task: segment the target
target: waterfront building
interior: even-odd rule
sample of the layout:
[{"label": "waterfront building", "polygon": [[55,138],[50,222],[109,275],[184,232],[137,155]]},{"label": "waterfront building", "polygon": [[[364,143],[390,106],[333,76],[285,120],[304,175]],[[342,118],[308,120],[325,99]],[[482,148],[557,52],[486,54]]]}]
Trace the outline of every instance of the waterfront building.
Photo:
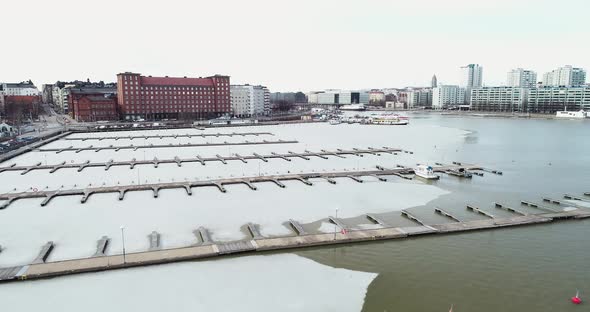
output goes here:
[{"label": "waterfront building", "polygon": [[0,121],[4,115],[5,111],[4,100],[4,96],[1,92],[0,95]]},{"label": "waterfront building", "polygon": [[369,92],[363,91],[358,91],[338,90],[331,89],[323,91],[310,92],[308,96],[308,100],[310,104],[340,105],[357,104],[369,104],[370,100]]},{"label": "waterfront building", "polygon": [[55,87],[51,84],[43,84],[42,87],[42,102],[45,103],[52,104],[53,102],[53,87]]},{"label": "waterfront building", "polygon": [[438,85],[437,79],[436,75],[433,75],[431,83],[431,88],[436,88]]},{"label": "waterfront building", "polygon": [[441,85],[437,87],[432,89],[432,108],[437,109],[442,109],[465,104],[465,88],[460,87],[455,85]]},{"label": "waterfront building", "polygon": [[512,70],[508,72],[507,77],[507,87],[515,87],[532,88],[536,87],[537,81],[537,75],[535,71],[518,68]]},{"label": "waterfront building", "polygon": [[66,85],[62,87],[58,86],[60,85],[55,85],[53,89],[52,94],[54,101],[54,103],[60,113],[67,114],[69,111],[69,93],[70,87],[72,87],[75,85]]},{"label": "waterfront building", "polygon": [[[74,80],[76,81],[67,82],[57,81],[52,87],[51,94],[52,98],[52,102],[57,110],[61,113],[65,114],[69,114],[74,117],[70,110],[71,110],[70,103],[71,105],[70,97],[71,89],[76,88],[80,89],[84,88],[92,90],[95,89],[100,89],[104,88],[109,89],[116,89],[116,83],[104,83],[103,81],[97,82],[91,82],[88,78],[86,81]],[[103,93],[117,93],[111,90],[107,90]]]},{"label": "waterfront building", "polygon": [[577,111],[581,109],[590,110],[590,86],[570,87],[560,86],[562,87],[547,86],[539,88],[529,89],[526,111],[536,113],[550,113],[552,114],[558,111],[568,110],[569,111]]},{"label": "waterfront building", "polygon": [[516,87],[484,87],[480,88],[471,89],[471,110],[484,111],[496,111],[507,112],[522,111],[524,110],[527,96],[527,89]]},{"label": "waterfront building", "polygon": [[274,92],[270,94],[270,101],[271,103],[284,102],[292,104],[295,103],[307,103],[307,96],[302,92]]},{"label": "waterfront building", "polygon": [[251,117],[268,115],[270,112],[270,101],[271,97],[268,88],[261,86],[256,86],[245,84],[247,85],[231,85],[230,87],[232,115],[239,117]]},{"label": "waterfront building", "polygon": [[33,119],[37,118],[40,110],[41,95],[36,95],[1,95],[3,98],[3,110],[5,118],[14,122],[19,123],[23,120]]},{"label": "waterfront building", "polygon": [[407,92],[407,108],[422,107],[432,107],[432,89],[428,88],[423,89],[415,89]]},{"label": "waterfront building", "polygon": [[39,92],[38,88],[30,80],[25,82],[15,83],[0,83],[0,93],[6,96],[38,96]]},{"label": "waterfront building", "polygon": [[117,88],[119,112],[124,120],[149,119],[180,118],[214,118],[231,113],[230,88],[230,76],[218,75],[202,78],[172,77],[159,77],[143,76],[138,73],[125,72],[117,75]]},{"label": "waterfront building", "polygon": [[463,71],[463,86],[468,89],[480,87],[482,86],[483,76],[483,67],[478,64],[471,64],[461,67]]},{"label": "waterfront building", "polygon": [[560,86],[569,87],[584,86],[586,79],[586,71],[581,68],[575,68],[570,65],[566,65],[566,66],[558,68],[550,72],[544,74],[543,79],[543,86]]},{"label": "waterfront building", "polygon": [[117,103],[117,89],[113,85],[112,87],[98,88],[88,87],[72,88],[68,88],[68,106],[70,109],[70,115],[77,121],[82,122],[109,121],[118,120]]},{"label": "waterfront building", "polygon": [[369,93],[369,104],[374,105],[379,105],[383,106],[385,103],[385,94],[383,91],[377,90],[371,90]]},{"label": "waterfront building", "polygon": [[464,103],[470,104],[471,89],[478,88],[482,86],[483,78],[483,67],[478,64],[468,64],[468,65],[461,67],[463,71],[463,87],[465,88],[464,97]]}]

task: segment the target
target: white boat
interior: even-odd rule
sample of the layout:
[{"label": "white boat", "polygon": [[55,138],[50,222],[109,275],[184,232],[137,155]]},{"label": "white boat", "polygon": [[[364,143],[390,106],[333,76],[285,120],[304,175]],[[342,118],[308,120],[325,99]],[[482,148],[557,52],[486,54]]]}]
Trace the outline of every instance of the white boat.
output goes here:
[{"label": "white boat", "polygon": [[556,117],[559,118],[578,119],[588,118],[588,113],[583,110],[577,111],[578,112],[571,111],[567,111],[567,107],[565,111],[560,111],[556,112]]},{"label": "white boat", "polygon": [[364,105],[365,104],[350,104],[348,105],[344,105],[340,107],[340,110],[355,111],[363,111],[366,109]]},{"label": "white boat", "polygon": [[440,178],[438,175],[434,174],[433,168],[431,166],[425,165],[418,165],[414,170],[415,175],[422,178],[431,180],[435,180]]},{"label": "white boat", "polygon": [[373,117],[371,121],[371,123],[375,124],[386,125],[408,125],[409,123],[409,118],[396,115],[383,115],[381,116]]},{"label": "white boat", "polygon": [[341,123],[342,122],[338,119],[331,119],[330,121],[329,119],[329,124],[332,125],[337,125]]}]

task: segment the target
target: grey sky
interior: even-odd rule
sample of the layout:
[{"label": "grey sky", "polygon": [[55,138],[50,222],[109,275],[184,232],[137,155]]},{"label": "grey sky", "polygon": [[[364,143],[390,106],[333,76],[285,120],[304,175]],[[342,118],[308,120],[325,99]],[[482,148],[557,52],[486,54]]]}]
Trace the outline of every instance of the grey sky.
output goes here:
[{"label": "grey sky", "polygon": [[509,69],[519,67],[535,69],[539,74],[559,66],[570,64],[590,69],[590,46],[587,14],[590,10],[590,0],[486,0],[414,0],[410,1],[348,0],[241,0],[237,1],[219,0],[202,1],[176,0],[159,1],[147,0],[105,0],[101,1],[65,0],[27,0],[2,3],[0,25],[3,30],[0,70],[0,81],[18,81],[31,78],[37,85],[63,80],[84,79],[114,81],[117,72],[133,71],[148,75],[191,76],[204,76],[218,73],[232,75],[232,83],[250,83],[265,84],[273,90],[308,90],[328,88],[374,88],[428,85],[432,74],[436,73],[441,83],[451,84],[460,82],[460,66],[469,63],[478,63],[484,66],[484,81],[486,85],[502,84]]}]

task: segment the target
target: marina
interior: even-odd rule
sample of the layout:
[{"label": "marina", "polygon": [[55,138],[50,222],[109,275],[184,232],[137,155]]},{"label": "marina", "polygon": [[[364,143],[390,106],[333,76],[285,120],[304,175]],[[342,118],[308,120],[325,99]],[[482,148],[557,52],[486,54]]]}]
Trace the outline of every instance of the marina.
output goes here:
[{"label": "marina", "polygon": [[0,268],[0,281],[28,280],[91,272],[126,268],[231,255],[325,245],[340,244],[382,240],[400,239],[418,235],[451,233],[481,230],[546,223],[564,219],[582,219],[590,217],[590,210],[577,209],[565,212],[553,213],[526,214],[510,209],[516,216],[505,218],[497,218],[476,207],[467,205],[468,209],[489,217],[489,219],[473,221],[461,221],[439,208],[435,209],[436,213],[442,213],[457,222],[438,224],[428,224],[405,210],[400,213],[415,222],[418,226],[408,227],[388,227],[376,217],[369,215],[365,216],[384,227],[380,229],[368,230],[352,230],[339,219],[334,217],[329,217],[330,221],[337,226],[340,232],[321,234],[307,234],[296,221],[290,220],[295,236],[275,237],[264,237],[253,223],[246,224],[253,239],[220,243],[211,241],[204,228],[198,229],[203,242],[194,246],[171,249],[160,249],[160,235],[154,231],[148,236],[150,240],[150,249],[144,252],[110,255],[105,253],[109,238],[103,237],[98,241],[96,254],[87,258],[53,262],[45,262],[55,245],[52,241],[41,248],[38,256],[30,264],[14,267]]},{"label": "marina", "polygon": [[[385,297],[373,297],[382,289],[393,289],[405,297],[417,287],[432,296],[431,290],[414,277],[424,272],[437,289],[449,277],[439,272],[453,271],[456,278],[463,280],[462,271],[450,267],[455,263],[472,274],[482,274],[487,282],[495,278],[480,269],[484,264],[494,272],[508,260],[510,268],[520,268],[526,262],[526,271],[510,272],[521,279],[536,280],[545,276],[535,268],[547,268],[546,264],[538,264],[546,257],[559,264],[568,262],[566,257],[538,254],[546,244],[565,251],[569,245],[579,243],[576,234],[560,243],[555,235],[580,230],[586,224],[584,202],[562,198],[566,194],[581,199],[587,199],[584,179],[579,186],[566,185],[548,190],[541,172],[566,182],[570,177],[564,163],[551,159],[552,164],[530,173],[527,163],[517,156],[503,163],[481,129],[479,142],[471,143],[474,135],[451,132],[445,127],[424,129],[423,135],[414,131],[425,121],[414,117],[409,127],[363,127],[345,124],[338,126],[320,124],[259,128],[261,132],[273,132],[275,138],[296,138],[298,143],[270,145],[221,146],[178,149],[162,148],[138,150],[66,152],[62,153],[34,151],[0,164],[1,168],[20,167],[3,171],[0,177],[17,181],[13,188],[2,190],[3,195],[33,193],[33,187],[45,192],[42,197],[16,199],[1,212],[6,223],[1,236],[0,275],[12,282],[1,285],[7,289],[20,286],[19,277],[44,283],[83,281],[113,274],[144,277],[152,271],[169,268],[176,272],[181,265],[196,266],[216,261],[189,261],[210,259],[233,260],[238,267],[252,257],[274,259],[282,255],[297,255],[327,266],[354,271],[379,272],[378,277],[368,286],[365,311],[384,310],[397,305]],[[435,181],[420,180],[413,174],[417,164],[430,164],[441,178]],[[84,190],[149,185],[149,189],[125,192],[119,201],[120,191],[89,194],[83,204]],[[86,147],[96,142],[63,139],[42,148]],[[54,244],[44,263],[32,264],[49,240]],[[187,143],[188,137],[149,138],[165,144]],[[53,197],[42,206],[48,195],[61,190],[77,190],[79,194]],[[165,131],[144,133],[119,132],[121,136],[172,135]],[[198,130],[186,129],[178,134],[215,133],[216,129]],[[123,258],[120,225],[125,225],[126,253]],[[212,182],[205,187],[189,187],[191,197],[182,184]],[[462,168],[472,175],[472,179],[450,173]],[[273,181],[251,181],[257,177],[290,177]],[[425,267],[417,256],[436,262],[433,268]],[[362,157],[339,152],[368,151]],[[393,146],[391,153],[375,151],[385,146]],[[495,217],[466,209],[467,204]],[[16,220],[27,220],[28,227],[16,226]],[[64,138],[87,137],[92,135],[75,133]],[[534,270],[535,277],[522,277],[529,270]],[[167,273],[177,281],[182,277],[171,271]],[[76,225],[58,221],[61,219],[76,220]],[[394,286],[401,280],[411,288]],[[505,275],[503,280],[523,286]],[[208,136],[221,144],[225,139]],[[315,133],[323,133],[325,137],[314,139]],[[102,139],[102,145],[118,145]],[[564,283],[563,279],[552,276],[552,280]],[[93,167],[78,168],[86,164],[97,164]],[[41,224],[60,225],[52,229]],[[559,274],[569,276],[563,267]],[[502,261],[493,256],[497,253],[502,255]],[[560,201],[559,205],[542,198]],[[398,306],[413,306],[405,301]],[[133,164],[133,157],[143,163]],[[141,167],[141,180],[136,176]],[[538,206],[525,206],[521,201]],[[320,173],[320,177],[305,176]],[[203,139],[195,136],[192,142]],[[80,165],[67,168],[62,165]]]}]

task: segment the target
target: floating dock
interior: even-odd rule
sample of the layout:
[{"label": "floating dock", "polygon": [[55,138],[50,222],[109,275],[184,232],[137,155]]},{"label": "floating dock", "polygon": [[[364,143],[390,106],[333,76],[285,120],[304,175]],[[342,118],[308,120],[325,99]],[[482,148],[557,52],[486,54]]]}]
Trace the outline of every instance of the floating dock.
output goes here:
[{"label": "floating dock", "polygon": [[282,159],[288,161],[295,157],[303,158],[318,157],[324,159],[328,156],[335,156],[343,159],[345,155],[367,154],[376,151],[384,153],[390,153],[400,150],[396,148],[385,147],[378,149],[372,148],[364,149],[329,151],[314,152],[306,151],[303,153],[294,153],[292,152],[284,154],[274,153],[263,155],[255,153],[252,155],[239,155],[235,154],[228,156],[217,155],[216,157],[202,157],[198,155],[190,158],[181,158],[177,157],[170,159],[160,159],[156,158],[149,160],[139,160],[135,159],[124,161],[119,161],[93,162],[87,161],[80,163],[67,163],[63,162],[58,164],[44,165],[40,162],[34,165],[22,166],[17,166],[14,164],[4,167],[0,167],[0,173],[7,171],[21,171],[21,176],[35,170],[48,170],[53,173],[61,169],[76,169],[80,172],[87,168],[96,167],[102,167],[106,170],[116,166],[128,166],[131,170],[140,165],[151,165],[158,169],[160,164],[175,164],[180,167],[184,163],[200,163],[204,165],[209,162],[221,162],[225,164],[231,161],[236,161],[247,162],[247,160],[260,160],[266,162],[270,159]]},{"label": "floating dock", "polygon": [[66,138],[63,140],[78,141],[83,141],[94,140],[98,141],[107,140],[116,140],[151,139],[158,139],[171,138],[175,139],[182,138],[195,138],[218,137],[235,137],[240,136],[242,137],[247,136],[274,135],[273,133],[267,132],[249,132],[239,133],[233,132],[231,133],[219,133],[197,134],[181,134],[159,135],[140,135],[118,136],[85,137],[78,137]]},{"label": "floating dock", "polygon": [[[290,236],[269,238],[256,235],[255,239],[226,242],[215,242],[211,240],[207,231],[201,227],[197,231],[202,238],[203,244],[171,249],[153,249],[142,252],[126,253],[124,262],[123,255],[106,255],[102,256],[51,262],[46,262],[47,257],[53,248],[53,243],[49,242],[45,245],[37,258],[32,264],[5,268],[0,268],[0,281],[32,280],[80,273],[101,271],[207,258],[228,255],[317,246],[404,238],[418,235],[451,233],[546,223],[556,220],[569,219],[581,219],[590,217],[590,210],[582,209],[577,209],[572,211],[553,213],[543,213],[524,216],[520,215],[511,217],[426,225],[422,222],[420,226],[400,227],[387,227],[379,229],[338,231],[334,233],[308,234],[301,230],[297,236]],[[418,218],[405,211],[408,217]],[[299,224],[291,219],[290,224]]]},{"label": "floating dock", "polygon": [[494,220],[495,216],[485,211],[484,211],[477,207],[473,205],[467,205],[466,207],[467,209],[472,211],[483,215]]},{"label": "floating dock", "polygon": [[43,148],[37,149],[34,151],[43,152],[54,152],[57,154],[64,152],[72,152],[79,153],[83,151],[93,151],[98,152],[104,150],[113,150],[116,152],[120,150],[132,150],[156,148],[175,148],[198,147],[232,146],[259,145],[282,144],[289,144],[300,143],[296,140],[280,140],[270,141],[265,140],[261,141],[226,142],[216,143],[198,143],[176,144],[159,144],[137,145],[128,145],[116,146],[112,145],[106,146],[96,146],[91,145],[86,147],[74,147],[72,146],[64,148]]},{"label": "floating dock", "polygon": [[[159,183],[151,183],[135,185],[124,185],[82,188],[78,189],[63,189],[0,194],[0,200],[5,201],[0,205],[0,209],[4,209],[16,200],[36,198],[44,198],[40,206],[45,206],[53,199],[57,197],[70,196],[81,196],[81,203],[87,202],[91,195],[103,193],[117,193],[119,200],[123,200],[126,193],[134,191],[152,191],[154,199],[159,196],[159,191],[163,189],[184,189],[188,195],[192,195],[192,188],[201,187],[216,187],[223,193],[227,192],[224,185],[247,184],[252,190],[256,190],[255,183],[268,182],[272,182],[283,188],[285,186],[278,181],[299,181],[310,186],[314,184],[308,179],[317,178],[331,179],[338,178],[352,178],[359,181],[358,177],[369,176],[396,175],[409,169],[403,168],[399,169],[359,171],[321,172],[260,176],[256,176],[237,178],[225,178],[212,180]],[[472,170],[477,170],[478,166],[466,166]],[[436,170],[444,170],[450,167],[438,167]]]},{"label": "floating dock", "polygon": [[449,218],[454,221],[459,222],[461,222],[461,220],[455,216],[448,212],[438,207],[436,207],[435,210],[435,212],[439,214]]},{"label": "floating dock", "polygon": [[564,194],[564,196],[563,196],[565,199],[579,201],[590,203],[590,201],[587,200],[577,196],[569,194]]}]

